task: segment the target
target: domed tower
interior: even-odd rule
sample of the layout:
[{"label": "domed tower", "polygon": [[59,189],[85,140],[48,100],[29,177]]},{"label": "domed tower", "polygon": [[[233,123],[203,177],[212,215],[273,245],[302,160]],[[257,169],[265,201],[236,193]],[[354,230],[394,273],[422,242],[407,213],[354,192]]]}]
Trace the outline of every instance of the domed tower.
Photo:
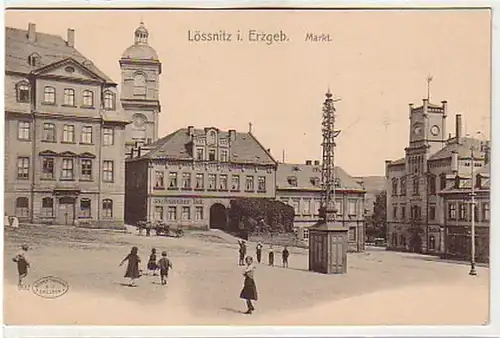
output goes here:
[{"label": "domed tower", "polygon": [[119,62],[121,67],[122,85],[120,94],[121,103],[127,117],[131,122],[126,128],[126,144],[127,152],[138,141],[148,144],[155,141],[158,137],[158,125],[159,115],[161,108],[159,100],[159,76],[161,73],[161,63],[156,52],[148,43],[149,32],[142,21],[134,33],[134,44],[127,48],[124,52]]}]

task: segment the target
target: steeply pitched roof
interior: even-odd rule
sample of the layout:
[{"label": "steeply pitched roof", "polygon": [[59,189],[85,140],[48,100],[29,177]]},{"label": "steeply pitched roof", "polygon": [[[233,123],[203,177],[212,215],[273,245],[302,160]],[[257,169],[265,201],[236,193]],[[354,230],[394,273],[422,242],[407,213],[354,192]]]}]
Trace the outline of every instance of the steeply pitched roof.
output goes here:
[{"label": "steeply pitched roof", "polygon": [[[303,190],[305,189],[310,190],[321,190],[321,166],[314,165],[300,164],[279,163],[278,166],[276,178],[276,184],[278,189]],[[348,174],[340,167],[335,167],[335,177],[340,180],[340,185],[339,189],[354,190],[364,190],[362,186],[356,182],[354,178]],[[296,178],[297,186],[293,186],[288,180],[292,178]]]},{"label": "steeply pitched roof", "polygon": [[462,137],[460,144],[456,143],[455,138],[449,140],[448,144],[443,148],[438,151],[430,157],[430,160],[434,160],[446,158],[450,157],[453,151],[457,152],[459,158],[464,157],[470,157],[471,150],[470,150],[473,145],[477,149],[479,149],[481,142],[480,140],[473,138],[466,137]]},{"label": "steeply pitched roof", "polygon": [[[166,136],[147,146],[150,150],[140,158],[157,159],[182,160],[193,160],[193,155],[188,151],[186,146],[191,142],[191,137],[189,136],[187,128],[182,128]],[[247,163],[267,165],[275,165],[276,161],[272,157],[251,133],[247,133],[235,132],[235,139],[231,141],[230,162],[243,164]],[[201,129],[193,129],[194,135],[205,136],[205,130]],[[229,138],[229,132],[225,131],[219,131],[219,137],[225,138]]]},{"label": "steeply pitched roof", "polygon": [[[9,27],[6,27],[5,43],[5,70],[27,74],[35,70],[68,58],[72,58],[96,74],[110,84],[116,83],[100,70],[88,59],[73,47],[68,46],[65,40],[60,36],[36,32],[36,38],[35,42],[30,42],[27,37],[28,31]],[[29,56],[35,53],[40,56],[39,63],[37,66],[31,66],[28,62]]]}]

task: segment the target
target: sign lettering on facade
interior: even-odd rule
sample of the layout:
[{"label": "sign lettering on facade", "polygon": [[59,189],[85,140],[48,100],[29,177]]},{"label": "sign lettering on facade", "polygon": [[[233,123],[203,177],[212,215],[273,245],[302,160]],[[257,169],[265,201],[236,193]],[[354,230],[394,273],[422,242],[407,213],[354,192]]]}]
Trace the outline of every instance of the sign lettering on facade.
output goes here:
[{"label": "sign lettering on facade", "polygon": [[166,205],[164,204],[171,205],[188,205],[192,204],[197,205],[202,205],[203,203],[201,199],[173,199],[165,198],[163,199],[154,199],[153,202],[155,204],[159,204]]}]

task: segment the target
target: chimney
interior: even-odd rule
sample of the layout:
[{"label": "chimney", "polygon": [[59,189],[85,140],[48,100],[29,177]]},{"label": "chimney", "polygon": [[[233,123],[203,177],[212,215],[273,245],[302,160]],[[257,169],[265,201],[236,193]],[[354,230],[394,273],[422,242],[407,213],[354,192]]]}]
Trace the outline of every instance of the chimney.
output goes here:
[{"label": "chimney", "polygon": [[447,116],[448,106],[447,102],[448,101],[444,100],[442,102],[441,100],[443,110],[444,112],[444,116]]},{"label": "chimney", "polygon": [[305,164],[309,166],[312,165],[312,160],[306,160]]},{"label": "chimney", "polygon": [[36,24],[32,23],[29,23],[28,30],[28,41],[31,42],[35,42],[36,40]]},{"label": "chimney", "polygon": [[458,173],[458,152],[456,151],[452,151],[451,162],[451,169],[453,173]]},{"label": "chimney", "polygon": [[236,132],[234,129],[230,129],[229,131],[229,135],[230,141],[234,141],[235,140]]},{"label": "chimney", "polygon": [[188,126],[188,135],[191,136],[194,134],[194,126]]},{"label": "chimney", "polygon": [[315,166],[319,166],[320,165],[320,161],[319,160],[315,160],[314,163]]},{"label": "chimney", "polygon": [[70,47],[74,47],[75,45],[75,30],[70,28],[67,31],[67,45]]},{"label": "chimney", "polygon": [[462,118],[461,114],[457,114],[456,117],[456,132],[455,130],[456,143],[459,144],[461,143],[462,133]]}]

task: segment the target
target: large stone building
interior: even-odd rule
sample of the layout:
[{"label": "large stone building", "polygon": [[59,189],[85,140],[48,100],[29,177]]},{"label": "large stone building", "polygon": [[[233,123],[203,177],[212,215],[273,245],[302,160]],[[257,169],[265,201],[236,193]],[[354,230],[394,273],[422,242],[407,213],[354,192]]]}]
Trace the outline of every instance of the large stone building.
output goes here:
[{"label": "large stone building", "polygon": [[125,125],[129,122],[124,118],[117,97],[117,85],[75,48],[75,32],[69,28],[66,42],[59,36],[36,32],[35,24],[30,23],[27,31],[6,27],[5,82],[5,174],[4,178],[5,194],[5,212],[9,215],[17,215],[21,221],[40,223],[54,223],[63,224],[86,223],[110,226],[123,225],[124,203],[124,182],[125,178],[123,150]]},{"label": "large stone building", "polygon": [[121,68],[122,80],[120,92],[121,93],[120,100],[125,113],[126,118],[132,122],[126,128],[126,151],[128,152],[134,147],[136,143],[148,144],[156,141],[158,138],[159,114],[161,109],[159,98],[159,79],[162,69],[157,53],[148,43],[149,32],[141,21],[140,26],[134,31],[134,44],[127,48],[124,52],[119,62]]},{"label": "large stone building", "polygon": [[277,164],[270,154],[250,132],[244,133],[233,130],[223,131],[213,127],[198,129],[191,126],[172,133],[147,146],[140,146],[132,150],[130,158],[126,160],[126,222],[134,225],[138,220],[164,221],[168,224],[189,228],[198,228],[203,229],[214,228],[227,229],[226,210],[229,206],[231,199],[241,197],[275,198],[275,177]]},{"label": "large stone building", "polygon": [[[321,177],[322,169],[319,161],[308,161],[304,164],[289,164],[279,163],[276,178],[276,198],[281,201],[295,208],[294,225],[299,239],[308,241],[308,228],[320,221],[321,194],[322,196]],[[364,250],[364,235],[365,191],[361,184],[339,167],[335,167],[335,175],[337,182],[336,191],[337,219],[344,227],[348,228],[349,250],[358,252]]]},{"label": "large stone building", "polygon": [[446,134],[447,102],[443,101],[440,105],[434,105],[424,98],[422,106],[416,107],[410,106],[410,128],[409,143],[405,150],[405,157],[395,161],[386,161],[387,217],[387,248],[394,250],[405,250],[429,253],[441,253],[445,251],[447,214],[444,196],[452,196],[445,193],[454,186],[457,176],[464,178],[470,177],[471,163],[471,148],[475,149],[474,167],[481,169],[487,161],[484,150],[488,148],[482,147],[480,140],[462,136],[462,120],[461,115],[456,115],[455,137]]}]

